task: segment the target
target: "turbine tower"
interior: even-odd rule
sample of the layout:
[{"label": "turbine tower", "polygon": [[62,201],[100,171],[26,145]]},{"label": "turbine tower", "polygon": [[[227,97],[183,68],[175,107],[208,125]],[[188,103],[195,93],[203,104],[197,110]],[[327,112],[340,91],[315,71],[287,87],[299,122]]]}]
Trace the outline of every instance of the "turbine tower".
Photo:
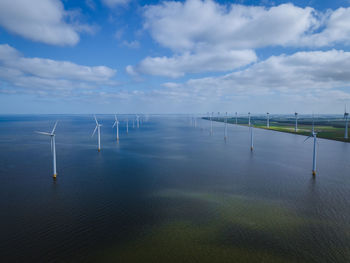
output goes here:
[{"label": "turbine tower", "polygon": [[117,133],[116,140],[119,141],[119,122],[116,115],[115,116],[115,121],[112,127],[113,129],[116,125]]},{"label": "turbine tower", "polygon": [[128,135],[128,128],[129,130],[128,125],[128,118],[127,116],[126,125],[126,132]]},{"label": "turbine tower", "polygon": [[57,176],[56,165],[56,156],[55,139],[55,131],[57,124],[57,120],[51,132],[51,133],[37,131],[36,133],[48,136],[50,136],[51,140],[51,151],[53,155],[53,178],[55,181]]},{"label": "turbine tower", "polygon": [[251,143],[250,148],[252,152],[253,150],[254,139],[253,134],[253,127],[251,126],[249,126],[250,132],[250,143],[251,141],[250,145]]},{"label": "turbine tower", "polygon": [[267,128],[271,127],[270,126],[269,117],[269,112],[267,112]]},{"label": "turbine tower", "polygon": [[249,128],[251,125],[251,119],[250,112],[248,112],[248,122]]},{"label": "turbine tower", "polygon": [[138,129],[140,127],[139,118],[138,114],[136,117],[137,127]]},{"label": "turbine tower", "polygon": [[237,119],[237,112],[235,112],[235,124],[237,125],[238,124]]},{"label": "turbine tower", "polygon": [[213,121],[212,120],[213,116],[213,112],[212,111],[210,118],[210,126],[211,124],[210,129],[210,135],[214,134],[213,133]]},{"label": "turbine tower", "polygon": [[224,137],[225,141],[227,138],[227,111],[226,113],[224,121],[225,122]]},{"label": "turbine tower", "polygon": [[96,124],[96,126],[93,132],[91,137],[93,137],[97,129],[98,133],[98,151],[99,153],[101,149],[100,136],[100,128],[102,125],[98,123],[98,122],[95,115],[94,116]]},{"label": "turbine tower", "polygon": [[316,150],[317,142],[317,134],[314,130],[314,121],[313,119],[312,131],[311,135],[307,137],[304,141],[304,142],[308,140],[309,138],[313,137],[313,158],[312,175],[315,176],[316,174],[316,160],[317,148]]},{"label": "turbine tower", "polygon": [[345,107],[344,113],[345,125],[345,132],[344,139],[348,139],[348,122],[349,114],[346,110],[346,105]]},{"label": "turbine tower", "polygon": [[298,114],[299,113],[295,112],[295,132],[297,132],[298,128]]}]

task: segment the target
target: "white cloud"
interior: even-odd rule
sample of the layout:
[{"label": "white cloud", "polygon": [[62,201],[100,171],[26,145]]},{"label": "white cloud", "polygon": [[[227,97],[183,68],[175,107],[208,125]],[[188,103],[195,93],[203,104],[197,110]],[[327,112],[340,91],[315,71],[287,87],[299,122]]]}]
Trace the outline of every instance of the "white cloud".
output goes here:
[{"label": "white cloud", "polygon": [[111,8],[113,8],[117,6],[124,6],[128,4],[131,0],[102,0],[103,3],[107,6]]},{"label": "white cloud", "polygon": [[340,8],[334,11],[328,11],[325,15],[323,24],[325,28],[321,32],[312,34],[304,38],[301,43],[307,45],[319,47],[322,46],[327,46],[335,43],[339,43],[350,44],[350,8]]},{"label": "white cloud", "polygon": [[74,24],[70,24],[66,22],[66,17],[71,15],[65,10],[62,3],[58,0],[33,0],[29,1],[25,0],[0,0],[0,25],[10,32],[14,33],[28,39],[39,42],[55,45],[75,45],[79,40],[79,31],[91,31],[90,27],[86,25]]},{"label": "white cloud", "polygon": [[350,94],[340,90],[350,88],[350,52],[331,50],[332,51],[299,52],[289,56],[285,55],[273,56],[266,60],[255,64],[249,68],[219,77],[210,77],[198,79],[192,79],[181,85],[178,82],[173,85],[166,83],[167,87],[171,88],[171,92],[186,93],[192,98],[218,99],[222,99],[223,97],[232,98],[239,96],[257,96],[284,95],[295,95],[300,96],[303,100],[304,95],[311,94],[317,97],[326,94],[341,94],[349,98]]},{"label": "white cloud", "polygon": [[301,8],[288,3],[268,8],[260,6],[228,5],[219,4],[209,0],[205,1],[197,0],[188,0],[184,2],[171,1],[145,7],[144,15],[145,19],[144,27],[149,30],[152,36],[158,43],[175,51],[194,50],[215,47],[223,47],[227,49],[256,48],[270,46],[327,46],[339,42],[349,43],[350,37],[350,8],[340,8],[334,11],[328,11],[324,13],[318,12],[309,7]]},{"label": "white cloud", "polygon": [[69,91],[73,91],[80,88],[95,88],[99,85],[112,85],[116,84],[112,80],[117,71],[105,66],[98,66],[92,67],[80,65],[67,61],[59,61],[41,58],[28,58],[23,56],[15,49],[8,45],[0,45],[0,80],[4,81],[10,86],[23,88],[35,92],[44,90],[50,92],[60,91],[64,90]]},{"label": "white cloud", "polygon": [[185,2],[169,1],[144,7],[144,28],[149,31],[154,40],[163,46],[172,50],[174,55],[166,57],[147,57],[135,66],[128,66],[132,73],[156,75],[170,77],[180,77],[188,73],[216,72],[234,70],[257,60],[253,49],[272,46],[295,47],[313,47],[328,46],[338,43],[350,43],[350,8],[340,8],[334,11],[318,12],[310,7],[301,8],[291,4],[284,4],[270,7],[229,4],[220,4],[210,0],[186,0]]},{"label": "white cloud", "polygon": [[122,43],[122,45],[132,49],[136,49],[140,47],[140,45],[139,41],[135,40],[129,42],[129,41],[124,40]]},{"label": "white cloud", "polygon": [[183,76],[187,73],[215,72],[232,70],[246,65],[256,61],[257,59],[255,52],[251,50],[233,50],[229,51],[223,50],[214,50],[216,51],[211,51],[194,54],[186,53],[180,55],[176,55],[172,57],[147,57],[131,70],[130,65],[128,70],[133,74],[137,73],[155,75],[170,77],[174,78]]},{"label": "white cloud", "polygon": [[296,40],[300,39],[303,35],[319,24],[312,8],[300,8],[290,4],[285,4],[269,8],[258,6],[230,5],[221,5],[210,0],[205,1],[197,0],[188,0],[184,2],[164,2],[160,4],[146,7],[144,12],[145,20],[144,27],[149,30],[153,38],[162,45],[176,51],[181,50],[191,50],[201,48],[209,48],[213,46],[223,46],[227,48],[253,48],[272,45],[285,45],[296,44]]},{"label": "white cloud", "polygon": [[137,72],[136,73],[134,69],[131,65],[127,65],[125,69],[128,74],[132,76],[137,76],[138,75]]}]

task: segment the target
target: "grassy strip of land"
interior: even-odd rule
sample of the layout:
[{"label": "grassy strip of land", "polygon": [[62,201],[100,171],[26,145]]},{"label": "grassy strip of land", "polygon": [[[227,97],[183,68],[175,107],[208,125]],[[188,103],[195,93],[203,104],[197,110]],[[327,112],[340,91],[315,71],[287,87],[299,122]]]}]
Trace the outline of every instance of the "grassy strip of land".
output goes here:
[{"label": "grassy strip of land", "polygon": [[[260,128],[270,130],[307,136],[311,134],[312,128],[312,118],[304,118],[298,120],[298,129],[299,130],[295,131],[295,119],[291,118],[271,118],[269,128],[267,127],[267,123],[266,119],[262,118],[253,118],[252,116],[251,120],[252,126],[256,128]],[[337,118],[322,118],[314,121],[314,128],[317,133],[317,137],[327,139],[345,142],[350,142],[350,139],[344,139],[345,129],[345,123],[343,119]],[[237,125],[248,126],[248,118],[237,118]],[[236,118],[228,118],[228,123],[232,124],[236,124]],[[224,122],[224,118],[213,118],[213,121]]]}]

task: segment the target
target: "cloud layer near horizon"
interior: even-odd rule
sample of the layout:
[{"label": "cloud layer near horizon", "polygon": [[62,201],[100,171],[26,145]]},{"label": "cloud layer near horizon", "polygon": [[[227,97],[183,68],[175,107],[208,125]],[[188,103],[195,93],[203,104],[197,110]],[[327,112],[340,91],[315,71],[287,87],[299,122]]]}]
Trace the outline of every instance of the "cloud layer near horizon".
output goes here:
[{"label": "cloud layer near horizon", "polygon": [[[80,65],[67,61],[59,61],[41,58],[30,58],[24,57],[19,51],[8,45],[0,45],[0,79],[11,86],[19,88],[25,93],[50,94],[57,94],[57,92],[67,95],[72,92],[76,92],[80,89],[94,89],[99,85],[113,85],[116,83],[111,79],[116,75],[116,70],[110,68],[105,66],[98,66],[92,67]],[[6,88],[1,88],[0,92],[5,92],[9,93],[12,91]],[[17,92],[13,88],[12,92]]]}]

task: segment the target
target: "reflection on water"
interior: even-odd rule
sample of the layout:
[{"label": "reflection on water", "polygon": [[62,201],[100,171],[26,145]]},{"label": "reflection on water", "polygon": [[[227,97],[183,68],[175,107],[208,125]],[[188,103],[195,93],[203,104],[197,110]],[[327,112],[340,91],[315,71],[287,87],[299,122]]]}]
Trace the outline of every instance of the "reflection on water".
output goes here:
[{"label": "reflection on water", "polygon": [[[214,134],[209,136],[210,125],[207,121],[199,120],[196,128],[189,126],[189,120],[183,117],[152,117],[138,129],[130,126],[128,135],[121,115],[119,144],[114,140],[115,135],[111,127],[114,116],[99,116],[102,125],[102,151],[98,154],[96,138],[91,138],[94,122],[91,116],[1,116],[0,121],[0,258],[2,262],[170,262],[350,262],[350,181],[349,144],[319,139],[318,174],[314,180],[311,175],[312,144],[303,143],[304,137],[263,130],[255,130],[254,151],[250,152],[250,140],[247,127],[229,125],[228,138],[224,141],[224,124],[214,122]],[[58,179],[52,182],[50,145],[46,137],[34,134],[33,130],[48,130],[56,118],[60,119],[56,138]]]}]

